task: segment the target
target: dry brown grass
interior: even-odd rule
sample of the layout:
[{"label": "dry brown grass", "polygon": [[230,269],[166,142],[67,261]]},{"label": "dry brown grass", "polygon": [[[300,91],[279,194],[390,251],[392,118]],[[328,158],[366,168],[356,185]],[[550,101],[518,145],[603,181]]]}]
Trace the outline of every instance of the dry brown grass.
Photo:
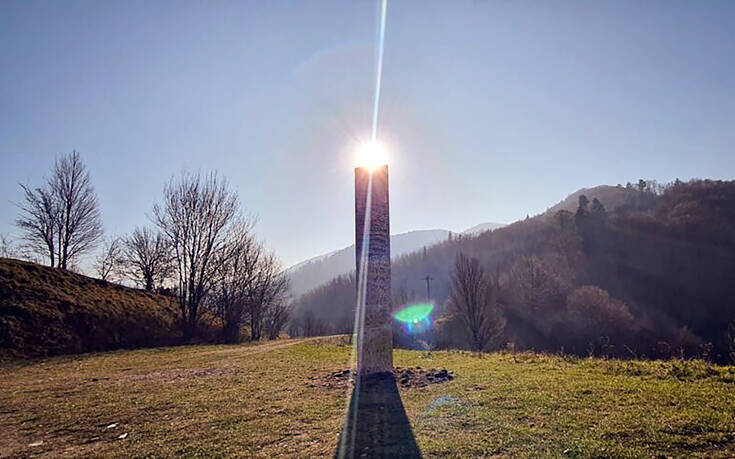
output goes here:
[{"label": "dry brown grass", "polygon": [[61,270],[12,259],[0,259],[0,356],[38,356],[96,351],[123,348],[170,345],[179,343],[181,339],[178,324],[179,313],[174,300],[165,296],[129,288]]}]

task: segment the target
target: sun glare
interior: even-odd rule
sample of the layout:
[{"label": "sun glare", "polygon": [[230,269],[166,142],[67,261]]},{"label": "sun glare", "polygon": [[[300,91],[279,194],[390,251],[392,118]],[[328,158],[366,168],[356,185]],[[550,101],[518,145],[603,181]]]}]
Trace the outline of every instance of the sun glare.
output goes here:
[{"label": "sun glare", "polygon": [[388,160],[387,153],[383,147],[374,142],[367,142],[358,147],[356,158],[356,167],[367,167],[372,171],[379,167],[387,164]]}]

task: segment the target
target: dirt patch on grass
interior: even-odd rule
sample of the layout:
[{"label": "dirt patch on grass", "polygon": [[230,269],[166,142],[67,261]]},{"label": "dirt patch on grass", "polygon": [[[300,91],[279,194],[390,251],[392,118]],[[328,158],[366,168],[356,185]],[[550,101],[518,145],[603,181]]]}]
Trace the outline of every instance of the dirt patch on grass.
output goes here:
[{"label": "dirt patch on grass", "polygon": [[398,385],[405,389],[413,387],[424,387],[430,384],[438,384],[450,381],[454,379],[454,374],[446,369],[423,369],[419,366],[411,368],[395,368],[394,373]]},{"label": "dirt patch on grass", "polygon": [[[392,374],[398,386],[403,389],[407,389],[425,387],[431,384],[438,384],[448,382],[454,379],[454,374],[446,369],[424,369],[418,366],[405,368],[399,367],[395,368]],[[348,369],[332,372],[328,376],[308,378],[307,386],[329,389],[345,389],[354,385],[354,371]]]}]

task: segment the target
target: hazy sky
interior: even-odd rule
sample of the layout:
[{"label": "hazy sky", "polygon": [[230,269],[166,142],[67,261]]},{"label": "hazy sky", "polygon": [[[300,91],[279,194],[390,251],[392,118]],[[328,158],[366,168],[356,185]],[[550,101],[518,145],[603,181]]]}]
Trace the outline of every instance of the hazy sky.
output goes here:
[{"label": "hazy sky", "polygon": [[[353,149],[360,140],[369,138],[374,83],[378,2],[184,1],[1,1],[0,15],[0,232],[14,233],[15,202],[20,198],[18,182],[38,184],[59,152],[80,151],[94,178],[107,232],[118,234],[144,223],[166,180],[184,170],[218,170],[228,177],[248,209],[259,217],[257,232],[287,265],[350,244],[353,239]],[[665,181],[695,177],[734,178],[735,164],[735,1],[658,1],[389,2],[379,137],[390,150],[392,232],[439,227],[459,231],[483,221],[508,222],[542,211],[578,188],[650,178]]]}]

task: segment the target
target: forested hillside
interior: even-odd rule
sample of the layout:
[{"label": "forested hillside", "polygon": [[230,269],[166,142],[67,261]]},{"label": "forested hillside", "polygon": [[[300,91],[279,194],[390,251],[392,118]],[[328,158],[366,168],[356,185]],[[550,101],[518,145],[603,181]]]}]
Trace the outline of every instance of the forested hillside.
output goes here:
[{"label": "forested hillside", "polygon": [[[641,181],[637,186],[600,187],[582,190],[545,213],[475,237],[461,237],[402,258],[393,264],[393,290],[395,306],[427,299],[424,276],[432,276],[431,295],[436,304],[434,329],[419,338],[437,347],[467,346],[464,327],[445,305],[449,295],[454,258],[461,252],[478,259],[499,282],[498,302],[506,325],[490,346],[537,350],[624,356],[668,357],[674,355],[698,355],[720,361],[729,360],[735,347],[735,182],[699,180],[664,187]],[[300,299],[291,327],[294,334],[315,334],[350,331],[354,296],[354,278],[343,275]],[[413,337],[399,337],[400,343],[410,341]]]}]

